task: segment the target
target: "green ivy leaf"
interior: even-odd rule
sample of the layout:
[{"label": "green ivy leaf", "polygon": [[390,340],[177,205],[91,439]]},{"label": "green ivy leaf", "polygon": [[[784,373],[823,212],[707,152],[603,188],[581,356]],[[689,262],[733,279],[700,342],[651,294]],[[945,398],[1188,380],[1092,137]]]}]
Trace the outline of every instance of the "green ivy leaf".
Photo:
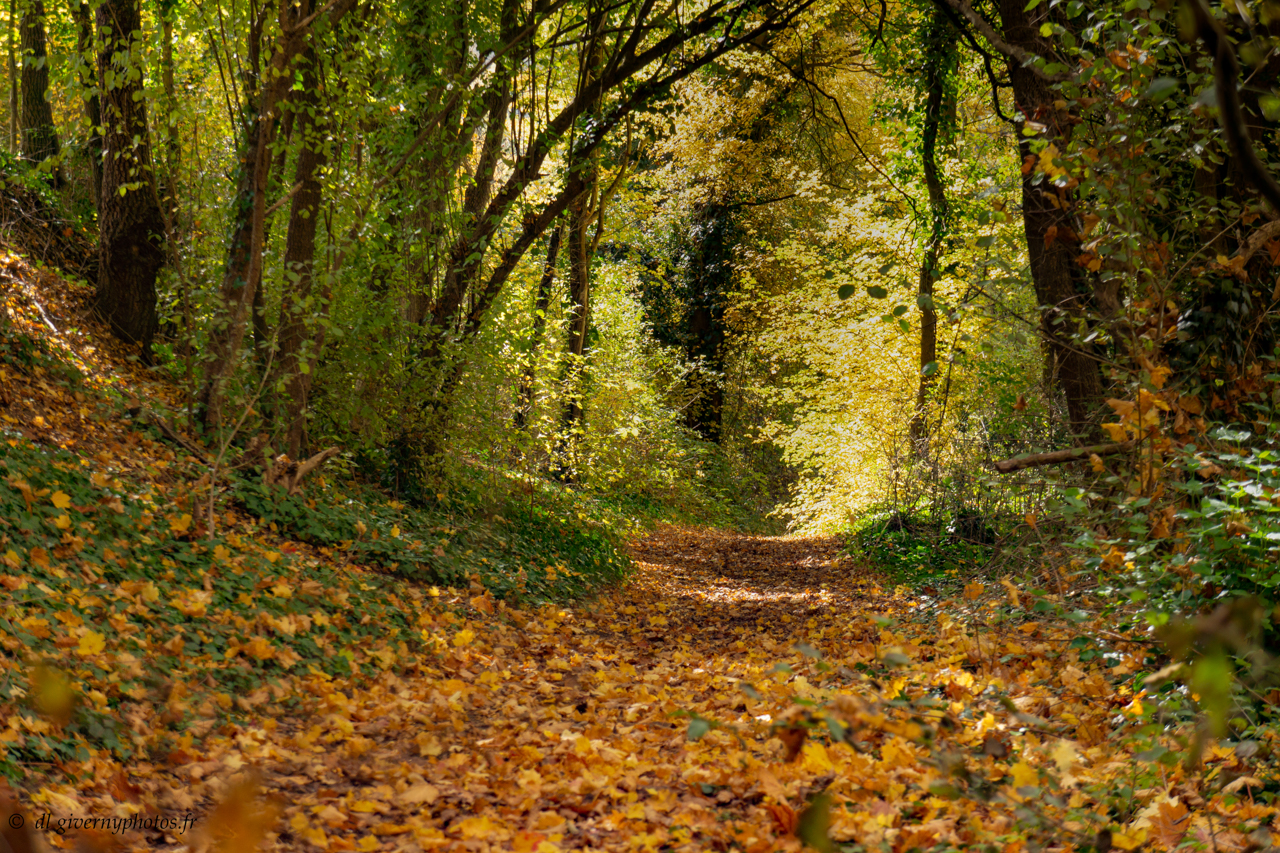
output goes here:
[{"label": "green ivy leaf", "polygon": [[690,742],[696,741],[707,734],[711,728],[709,721],[701,718],[696,718],[690,722],[687,735]]},{"label": "green ivy leaf", "polygon": [[1147,98],[1156,102],[1162,101],[1166,99],[1177,91],[1179,87],[1179,83],[1177,79],[1170,77],[1159,77],[1154,79],[1148,87],[1146,93]]}]

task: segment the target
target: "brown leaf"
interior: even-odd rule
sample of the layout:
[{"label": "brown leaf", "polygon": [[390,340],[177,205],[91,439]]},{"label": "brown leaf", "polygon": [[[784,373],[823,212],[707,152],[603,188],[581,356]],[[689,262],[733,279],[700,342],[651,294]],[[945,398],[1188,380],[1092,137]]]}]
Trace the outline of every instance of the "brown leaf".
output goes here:
[{"label": "brown leaf", "polygon": [[809,730],[803,726],[791,724],[775,727],[774,734],[785,744],[786,750],[784,757],[787,762],[794,761],[801,752]]}]

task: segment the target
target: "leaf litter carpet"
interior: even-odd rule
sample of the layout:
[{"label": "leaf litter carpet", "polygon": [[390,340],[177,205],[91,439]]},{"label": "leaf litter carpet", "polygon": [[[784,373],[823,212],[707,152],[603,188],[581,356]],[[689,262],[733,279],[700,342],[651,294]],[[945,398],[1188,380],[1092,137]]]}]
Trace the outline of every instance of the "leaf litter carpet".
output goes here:
[{"label": "leaf litter carpet", "polygon": [[517,612],[481,594],[441,621],[448,626],[440,657],[414,675],[343,693],[317,680],[309,715],[239,734],[237,760],[262,768],[262,785],[283,812],[271,837],[275,849],[605,851],[838,849],[904,851],[989,846],[988,850],[1155,849],[1253,850],[1264,846],[1275,809],[1250,795],[1252,749],[1214,744],[1196,772],[1170,761],[1148,765],[1135,761],[1128,723],[1143,718],[1143,697],[1129,689],[1140,660],[1119,652],[1085,663],[1058,626],[1026,619],[1009,626],[989,617],[1016,599],[1016,590],[996,600],[973,583],[950,615],[939,603],[889,590],[841,553],[836,539],[755,537],[668,526],[633,546],[637,572],[628,586],[576,606]]},{"label": "leaf litter carpet", "polygon": [[[1052,625],[1026,620],[1004,627],[987,618],[1004,600],[952,602],[962,619],[937,603],[885,589],[827,539],[754,537],[668,526],[635,545],[636,573],[627,586],[573,606],[517,611],[476,588],[461,594],[437,591],[418,618],[437,638],[437,653],[359,685],[316,676],[303,683],[304,702],[290,714],[222,728],[158,765],[140,765],[31,797],[36,808],[97,814],[194,809],[197,826],[190,834],[87,834],[79,849],[557,851],[770,850],[937,850],[989,845],[988,850],[1152,849],[1257,850],[1276,810],[1251,794],[1250,756],[1270,752],[1213,745],[1196,773],[1177,763],[1135,763],[1125,722],[1141,717],[1143,698],[1130,692],[1137,660],[1116,653],[1100,664],[1082,662]],[[1125,811],[1111,808],[1117,790],[1128,800]],[[50,844],[71,848],[70,838],[49,834]]]},{"label": "leaf litter carpet", "polygon": [[[792,650],[799,642],[808,653],[849,627],[847,616],[876,601],[874,587],[859,579],[833,539],[760,538],[669,526],[635,546],[636,574],[626,587],[577,606],[522,613],[494,605],[485,595],[469,600],[474,617],[458,623],[434,672],[416,681],[394,679],[351,698],[327,696],[316,710],[336,712],[330,724],[294,733],[293,740],[327,744],[322,758],[313,746],[272,760],[265,784],[289,804],[279,844],[357,849],[596,850],[730,849],[769,850],[796,847],[796,808],[835,782],[836,765],[826,745],[771,738],[774,717],[790,713],[792,695],[818,696],[817,660]],[[344,737],[333,742],[335,724]]]}]

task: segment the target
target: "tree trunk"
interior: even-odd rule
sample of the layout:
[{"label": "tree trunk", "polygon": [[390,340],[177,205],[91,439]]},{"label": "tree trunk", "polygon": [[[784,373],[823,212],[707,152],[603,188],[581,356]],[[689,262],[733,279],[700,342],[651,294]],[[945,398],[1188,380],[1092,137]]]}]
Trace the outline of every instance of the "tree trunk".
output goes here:
[{"label": "tree trunk", "polygon": [[163,89],[165,93],[166,151],[168,160],[167,165],[169,192],[176,200],[178,177],[181,160],[181,148],[176,126],[175,115],[177,106],[173,50],[173,22],[167,13],[163,22],[162,56],[161,60]]},{"label": "tree trunk", "polygon": [[514,426],[518,431],[527,428],[528,418],[533,409],[537,358],[545,332],[546,317],[556,271],[556,265],[564,227],[560,226],[553,232],[549,242],[544,269],[538,285],[534,307],[533,324],[528,353],[518,390]]},{"label": "tree trunk", "polygon": [[[33,164],[39,164],[50,158],[56,158],[60,149],[48,93],[49,74],[45,32],[45,14],[43,0],[28,0],[28,5],[21,22],[21,44],[23,61],[21,74],[22,104],[22,156]],[[61,170],[55,159],[51,181],[56,188],[62,184]]]},{"label": "tree trunk", "polygon": [[[583,192],[571,206],[569,214],[568,253],[569,274],[567,335],[565,349],[566,360],[565,403],[563,418],[563,429],[570,432],[581,421],[583,413],[580,386],[581,375],[585,367],[586,346],[591,314],[590,272],[592,259],[589,247],[591,242],[588,232],[593,215],[590,193]],[[596,182],[596,166],[592,163],[584,179],[588,186]]]},{"label": "tree trunk", "polygon": [[283,424],[286,435],[286,451],[293,460],[301,457],[305,435],[307,405],[319,352],[324,340],[324,326],[308,316],[317,311],[322,321],[328,310],[328,285],[317,304],[313,306],[315,240],[321,205],[323,201],[321,175],[328,163],[328,149],[325,138],[329,120],[317,90],[319,78],[318,59],[314,49],[308,47],[302,58],[302,89],[295,106],[300,143],[293,184],[300,186],[292,199],[286,242],[284,264],[286,280],[279,321],[278,373],[286,384]]},{"label": "tree trunk", "polygon": [[141,345],[145,354],[157,328],[155,282],[163,260],[163,223],[155,189],[147,125],[142,69],[129,66],[136,49],[136,36],[142,30],[137,0],[103,0],[96,11],[99,45],[99,80],[104,81],[102,101],[105,134],[101,209],[99,213],[99,275],[94,307],[106,317],[114,333],[123,340]]},{"label": "tree trunk", "polygon": [[[1071,429],[1086,442],[1100,435],[1096,417],[1104,392],[1099,364],[1073,335],[1087,315],[1087,297],[1076,281],[1078,267],[1066,240],[1045,241],[1051,226],[1062,232],[1071,225],[1064,203],[1052,204],[1048,195],[1055,190],[1048,183],[1034,184],[1035,171],[1025,172],[1022,183],[1023,218],[1030,265],[1036,295],[1041,307],[1042,331],[1053,354],[1057,381],[1066,401]],[[1046,126],[1043,136],[1056,141],[1063,150],[1070,138],[1071,126],[1067,116],[1054,104],[1059,98],[1042,79],[1016,61],[1008,63],[1011,85],[1021,114],[1017,125],[1020,157],[1031,156],[1030,138],[1021,132],[1029,118]],[[1037,28],[1030,21],[1021,0],[1001,0],[1000,9],[1005,39],[1012,45],[1046,56],[1049,48],[1039,37]]]},{"label": "tree trunk", "polygon": [[18,75],[16,61],[16,21],[17,15],[16,0],[10,0],[9,7],[7,50],[8,88],[8,151],[17,153],[18,105]]},{"label": "tree trunk", "polygon": [[[568,211],[568,251],[569,285],[568,319],[563,380],[564,405],[555,454],[555,473],[560,480],[569,481],[574,477],[574,458],[579,436],[584,430],[583,384],[587,358],[587,343],[591,310],[591,269],[594,244],[588,233],[592,221],[596,221],[598,234],[600,209],[598,149],[592,149],[587,155],[570,159],[571,182],[582,185]],[[588,90],[599,77],[603,54],[603,40],[601,32],[605,19],[603,11],[592,3],[586,12],[591,41],[584,47],[579,71],[578,92]],[[602,101],[597,96],[587,112],[588,119],[599,111]],[[570,139],[571,150],[576,140]]]},{"label": "tree trunk", "polygon": [[[426,399],[420,410],[424,414],[419,442],[420,460],[429,468],[436,468],[443,455],[443,444],[448,422],[451,395],[460,378],[460,365],[448,365],[447,344],[455,337],[462,310],[480,274],[483,251],[470,253],[470,242],[464,239],[450,249],[439,296],[422,320],[426,342],[416,368],[428,380]],[[472,182],[464,193],[462,207],[463,227],[469,229],[484,216],[491,202],[497,165],[502,152],[512,94],[513,59],[509,55],[500,61],[483,106],[485,134]],[[516,34],[518,6],[515,0],[503,0],[501,13],[502,41],[508,44]],[[475,117],[463,121],[458,133],[473,133]],[[412,436],[402,435],[402,442],[412,442]]]},{"label": "tree trunk", "polygon": [[954,102],[948,103],[948,84],[956,63],[955,34],[944,13],[935,8],[931,13],[924,43],[926,52],[924,69],[926,96],[921,138],[922,170],[929,197],[929,236],[919,273],[917,302],[920,309],[919,381],[916,404],[910,427],[910,436],[917,455],[928,458],[927,403],[937,375],[937,314],[934,302],[934,286],[938,277],[939,263],[949,226],[949,206],[937,161],[938,138],[945,133],[944,142],[954,133]]},{"label": "tree trunk", "polygon": [[95,72],[93,25],[89,2],[82,0],[72,6],[77,26],[78,75],[83,97],[82,108],[89,127],[86,137],[84,152],[90,167],[91,197],[96,208],[101,209],[103,139],[101,130],[102,120],[99,95],[97,89],[97,76]]},{"label": "tree trunk", "polygon": [[[196,400],[205,429],[220,427],[224,421],[228,384],[238,367],[260,277],[266,225],[266,198],[272,164],[272,145],[277,127],[277,110],[294,77],[287,72],[295,58],[312,44],[312,25],[300,27],[296,24],[310,17],[312,4],[309,0],[295,7],[282,6],[282,34],[272,56],[271,67],[264,76],[265,84],[254,94],[245,87],[250,108],[242,149],[243,154],[235,199],[233,235],[223,276],[219,325],[211,337],[211,358],[204,382]],[[354,7],[354,0],[340,0],[326,12],[329,23],[334,26]],[[251,36],[251,43],[257,43],[258,32]]]}]

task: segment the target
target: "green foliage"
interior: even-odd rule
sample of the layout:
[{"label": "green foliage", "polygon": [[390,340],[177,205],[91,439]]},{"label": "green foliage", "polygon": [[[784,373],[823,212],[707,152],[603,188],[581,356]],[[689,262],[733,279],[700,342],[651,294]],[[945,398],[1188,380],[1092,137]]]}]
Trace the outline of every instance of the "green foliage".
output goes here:
[{"label": "green foliage", "polygon": [[914,588],[931,587],[944,595],[970,577],[989,561],[993,553],[994,535],[985,518],[978,516],[938,518],[926,514],[912,515],[899,511],[871,511],[846,536],[851,554],[866,560],[893,581]]},{"label": "green foliage", "polygon": [[537,601],[573,598],[624,578],[629,565],[619,535],[587,497],[551,484],[522,484],[513,479],[481,481],[473,476],[452,481],[449,494],[425,506],[404,503],[354,483],[311,489],[312,496],[289,496],[279,488],[243,478],[236,483],[235,494],[242,505],[275,531],[333,550],[351,562],[374,567],[416,582],[463,587],[472,578],[499,597]]},{"label": "green foliage", "polygon": [[[1148,610],[1151,621],[1162,626],[1172,614],[1193,614],[1215,601],[1254,596],[1267,612],[1280,604],[1280,510],[1271,499],[1280,489],[1280,427],[1268,422],[1258,434],[1249,429],[1218,427],[1200,441],[1177,447],[1166,462],[1165,494],[1158,500],[1131,489],[1123,472],[1102,477],[1092,488],[1069,491],[1064,511],[1085,526],[1078,542],[1092,554],[1088,564],[1110,578],[1113,591]],[[1268,636],[1280,631],[1270,627]]]}]

